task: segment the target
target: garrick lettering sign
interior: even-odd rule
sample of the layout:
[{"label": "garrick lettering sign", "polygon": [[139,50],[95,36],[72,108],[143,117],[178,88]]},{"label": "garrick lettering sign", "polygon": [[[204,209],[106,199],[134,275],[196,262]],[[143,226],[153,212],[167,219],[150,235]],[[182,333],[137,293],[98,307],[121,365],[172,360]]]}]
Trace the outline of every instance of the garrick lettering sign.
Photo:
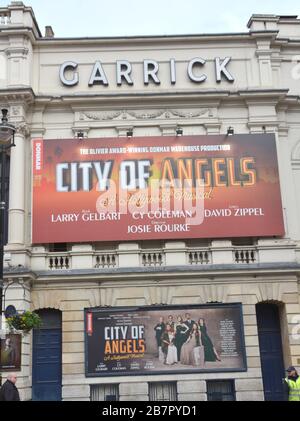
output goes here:
[{"label": "garrick lettering sign", "polygon": [[[60,67],[59,76],[63,85],[70,87],[77,85],[80,80],[80,65],[74,61],[66,61]],[[187,64],[186,70],[189,80],[195,83],[202,83],[206,81],[208,77],[205,71],[206,60],[200,57],[192,58]],[[126,84],[130,86],[134,85],[133,70],[132,64],[126,60],[117,60],[115,64],[116,76],[116,84],[119,86]],[[143,81],[146,86],[150,83],[160,85],[160,72],[159,63],[154,60],[143,60]],[[222,59],[217,56],[214,60],[214,75],[216,82],[220,83],[222,80],[234,82],[234,78],[227,68],[231,60],[231,57],[226,57]],[[105,67],[100,61],[96,61],[92,66],[88,84],[90,87],[97,85],[110,86],[108,85],[113,82],[109,80],[106,74]],[[168,61],[170,84],[176,85],[176,60],[172,58]]]}]

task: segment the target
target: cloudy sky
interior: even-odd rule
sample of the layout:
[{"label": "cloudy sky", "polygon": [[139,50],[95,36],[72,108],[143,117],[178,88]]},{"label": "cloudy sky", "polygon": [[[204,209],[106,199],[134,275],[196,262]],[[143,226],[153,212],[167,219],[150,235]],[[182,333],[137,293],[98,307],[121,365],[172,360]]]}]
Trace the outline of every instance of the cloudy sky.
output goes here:
[{"label": "cloudy sky", "polygon": [[[226,32],[245,32],[249,17],[254,13],[263,13],[281,15],[300,15],[300,0],[252,0],[248,1],[238,0],[118,0],[22,0],[25,4],[33,8],[42,33],[44,34],[44,28],[47,24],[52,26],[56,37],[66,37],[142,35],[159,35]],[[0,0],[1,7],[8,5],[10,0]]]}]

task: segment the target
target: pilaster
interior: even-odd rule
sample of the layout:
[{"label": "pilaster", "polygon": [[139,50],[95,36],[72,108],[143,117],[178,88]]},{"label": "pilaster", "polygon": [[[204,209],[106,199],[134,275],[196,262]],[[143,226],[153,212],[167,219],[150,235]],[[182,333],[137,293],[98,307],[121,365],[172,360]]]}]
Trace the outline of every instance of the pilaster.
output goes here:
[{"label": "pilaster", "polygon": [[26,180],[25,163],[26,159],[25,144],[25,137],[27,133],[27,126],[23,123],[18,126],[15,136],[15,144],[16,146],[11,149],[10,168],[10,177],[9,200],[9,229],[8,242],[10,247],[14,245],[18,247],[24,246],[25,240],[25,191],[29,191],[26,188]]}]

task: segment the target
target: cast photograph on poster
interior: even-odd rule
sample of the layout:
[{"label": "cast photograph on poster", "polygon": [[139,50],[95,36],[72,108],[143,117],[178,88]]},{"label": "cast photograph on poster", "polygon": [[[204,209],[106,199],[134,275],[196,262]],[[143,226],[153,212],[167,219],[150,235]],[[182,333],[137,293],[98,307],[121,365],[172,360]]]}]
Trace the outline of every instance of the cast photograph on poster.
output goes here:
[{"label": "cast photograph on poster", "polygon": [[6,334],[4,338],[1,341],[1,363],[0,367],[2,371],[21,371],[21,334]]},{"label": "cast photograph on poster", "polygon": [[116,375],[128,374],[133,372],[143,374],[148,373],[206,371],[244,371],[246,367],[244,337],[240,304],[225,305],[174,306],[129,308],[112,310],[102,309],[86,309],[86,372],[87,376]]}]

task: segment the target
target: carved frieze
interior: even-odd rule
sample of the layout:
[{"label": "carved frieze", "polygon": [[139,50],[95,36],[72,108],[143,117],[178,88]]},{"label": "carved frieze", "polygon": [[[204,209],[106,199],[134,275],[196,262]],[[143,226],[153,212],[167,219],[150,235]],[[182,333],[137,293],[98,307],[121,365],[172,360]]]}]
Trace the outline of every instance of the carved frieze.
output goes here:
[{"label": "carved frieze", "polygon": [[122,110],[116,111],[88,112],[81,112],[79,117],[81,121],[99,121],[122,120],[162,120],[169,119],[169,120],[181,118],[182,119],[195,119],[207,117],[209,118],[213,117],[213,113],[211,109],[207,108],[202,108],[204,109],[192,110],[161,109],[158,110],[144,111]]}]

